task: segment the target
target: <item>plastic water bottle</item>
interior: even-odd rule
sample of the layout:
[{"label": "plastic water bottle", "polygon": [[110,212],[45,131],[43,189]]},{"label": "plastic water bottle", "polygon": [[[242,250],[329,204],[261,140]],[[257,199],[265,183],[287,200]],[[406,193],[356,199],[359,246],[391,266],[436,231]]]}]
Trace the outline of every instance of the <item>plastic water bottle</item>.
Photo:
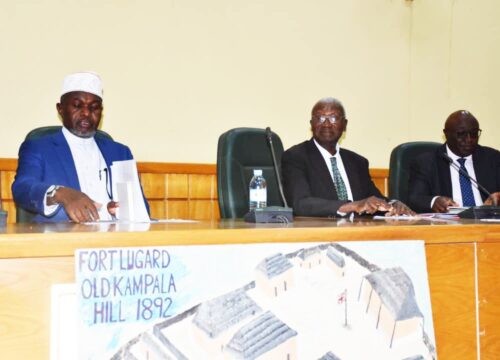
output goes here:
[{"label": "plastic water bottle", "polygon": [[253,176],[250,182],[249,187],[249,205],[250,211],[254,210],[258,208],[265,208],[267,205],[267,184],[265,179],[262,175],[262,169],[253,169]]}]

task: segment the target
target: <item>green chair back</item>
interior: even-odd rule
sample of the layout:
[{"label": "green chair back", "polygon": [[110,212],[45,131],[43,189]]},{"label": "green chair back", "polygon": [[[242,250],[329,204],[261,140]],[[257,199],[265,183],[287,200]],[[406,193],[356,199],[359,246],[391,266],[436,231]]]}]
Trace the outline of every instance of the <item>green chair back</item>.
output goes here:
[{"label": "green chair back", "polygon": [[[281,199],[270,148],[266,136],[265,130],[256,128],[235,128],[224,133],[219,137],[217,153],[217,173],[218,199],[221,218],[241,218],[249,211],[249,183],[253,175],[253,169],[262,169],[267,183],[267,206],[284,206]],[[273,132],[272,137],[278,168],[280,170],[283,145],[278,135]]]},{"label": "green chair back", "polygon": [[[33,139],[37,139],[46,136],[51,135],[59,131],[63,126],[44,126],[46,127],[41,127],[33,129],[26,135],[25,140]],[[19,207],[18,207],[16,203],[16,223],[30,223],[36,214]],[[98,130],[95,136],[105,138],[112,139],[112,137],[107,133],[101,130]]]},{"label": "green chair back", "polygon": [[390,158],[389,179],[389,199],[397,199],[405,203],[408,203],[409,166],[412,159],[420,154],[433,151],[438,147],[442,145],[441,143],[417,141],[419,142],[408,142],[399,145],[392,150]]}]

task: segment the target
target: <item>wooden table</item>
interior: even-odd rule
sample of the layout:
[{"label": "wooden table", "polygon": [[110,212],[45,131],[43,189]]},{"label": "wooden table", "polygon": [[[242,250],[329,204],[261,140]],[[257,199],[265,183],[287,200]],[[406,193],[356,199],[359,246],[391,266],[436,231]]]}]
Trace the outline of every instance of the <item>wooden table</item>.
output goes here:
[{"label": "wooden table", "polygon": [[442,222],[434,223],[424,220],[414,222],[359,219],[352,221],[341,220],[297,218],[293,224],[248,224],[239,220],[175,224],[171,223],[100,225],[63,224],[27,225],[11,224],[0,230],[0,359],[45,359],[49,358],[50,324],[50,289],[52,284],[75,282],[73,253],[78,248],[243,243],[375,240],[397,240],[414,239],[425,240],[437,352],[440,359],[495,359],[500,353],[500,225],[469,220],[462,220],[450,224]]}]

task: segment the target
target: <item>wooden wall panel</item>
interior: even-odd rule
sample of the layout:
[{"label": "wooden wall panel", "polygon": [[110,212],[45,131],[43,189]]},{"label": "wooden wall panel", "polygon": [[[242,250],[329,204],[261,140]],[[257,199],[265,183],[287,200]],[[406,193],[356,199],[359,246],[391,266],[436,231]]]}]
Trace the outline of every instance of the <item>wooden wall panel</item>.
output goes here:
[{"label": "wooden wall panel", "polygon": [[177,199],[183,199],[181,198],[187,199],[188,197],[189,191],[188,174],[167,174],[167,198],[172,199],[172,198]]},{"label": "wooden wall panel", "polygon": [[220,211],[219,207],[218,200],[214,200],[213,202],[212,200],[212,210],[213,216],[212,220],[216,220],[220,219]]},{"label": "wooden wall panel", "polygon": [[478,244],[477,252],[478,260],[478,293],[480,314],[479,323],[480,345],[481,359],[498,359],[500,355],[500,243],[485,243],[483,244]]},{"label": "wooden wall panel", "polygon": [[476,334],[476,323],[475,290],[475,263],[474,244],[463,243],[465,244],[426,244],[427,263],[436,341],[438,359],[477,359]]},{"label": "wooden wall panel", "polygon": [[209,220],[213,218],[212,206],[213,200],[189,200],[189,214],[187,218],[197,220]]},{"label": "wooden wall panel", "polygon": [[[216,174],[216,165],[214,164],[181,163],[174,163],[152,162],[139,162],[137,163],[139,173],[149,173],[172,174]],[[0,159],[0,167],[1,163],[2,159]]]},{"label": "wooden wall panel", "polygon": [[375,185],[383,195],[387,196],[388,194],[385,193],[385,179],[380,179],[374,178],[373,181]]},{"label": "wooden wall panel", "polygon": [[[220,216],[217,200],[217,181],[215,164],[186,164],[138,162],[138,168],[145,195],[150,203],[153,218],[181,218],[218,220]],[[12,196],[10,188],[14,179],[17,163],[17,159],[0,159],[0,197],[3,209],[8,211],[8,223],[15,223],[15,207],[12,201]],[[387,169],[371,169],[370,172],[375,184],[383,194],[387,194]],[[192,200],[205,200],[200,202]]]},{"label": "wooden wall panel", "polygon": [[3,170],[0,165],[0,204],[2,209],[8,212],[7,216],[7,223],[15,223],[16,215],[16,210],[12,195],[11,186],[14,180],[15,176],[15,171],[9,170]]},{"label": "wooden wall panel", "polygon": [[150,208],[150,214],[151,218],[156,219],[163,219],[167,218],[167,214],[166,203],[164,200],[148,200],[148,201]]},{"label": "wooden wall panel", "polygon": [[212,178],[215,176],[211,175],[197,175],[193,174],[189,176],[189,199],[210,199],[214,198],[213,183]]},{"label": "wooden wall panel", "polygon": [[7,223],[15,223],[16,221],[16,208],[15,204],[13,200],[6,200],[2,199],[1,201],[2,205],[2,209],[8,212]]},{"label": "wooden wall panel", "polygon": [[379,169],[373,168],[375,169],[370,169],[370,175],[375,185],[383,195],[388,196],[388,170],[386,169]]},{"label": "wooden wall panel", "polygon": [[[55,283],[74,283],[74,257],[46,258],[2,259],[0,263],[0,297],[2,306],[0,308],[0,317],[3,321],[0,325],[0,359],[49,359],[50,331],[50,321],[51,285]],[[19,346],[19,337],[23,338],[24,346]]]},{"label": "wooden wall panel", "polygon": [[0,171],[0,191],[1,199],[12,199],[13,197],[12,198],[11,186],[14,180],[15,176],[15,172],[13,171],[1,171],[1,168]]},{"label": "wooden wall panel", "polygon": [[214,199],[218,199],[218,191],[217,182],[217,178],[216,173],[211,179],[212,182],[213,196]]},{"label": "wooden wall panel", "polygon": [[144,173],[140,174],[142,187],[145,195],[147,199],[162,199],[166,198],[166,174],[158,174]]},{"label": "wooden wall panel", "polygon": [[168,200],[167,203],[167,211],[166,218],[169,219],[189,219],[189,215],[188,202],[184,200]]}]

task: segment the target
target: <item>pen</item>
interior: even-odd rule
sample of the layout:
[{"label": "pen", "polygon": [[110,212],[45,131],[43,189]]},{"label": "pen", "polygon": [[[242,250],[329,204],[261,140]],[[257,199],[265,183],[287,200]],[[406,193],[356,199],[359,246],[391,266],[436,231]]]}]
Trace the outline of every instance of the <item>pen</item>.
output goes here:
[{"label": "pen", "polygon": [[487,222],[500,222],[500,219],[480,219],[480,221]]}]

